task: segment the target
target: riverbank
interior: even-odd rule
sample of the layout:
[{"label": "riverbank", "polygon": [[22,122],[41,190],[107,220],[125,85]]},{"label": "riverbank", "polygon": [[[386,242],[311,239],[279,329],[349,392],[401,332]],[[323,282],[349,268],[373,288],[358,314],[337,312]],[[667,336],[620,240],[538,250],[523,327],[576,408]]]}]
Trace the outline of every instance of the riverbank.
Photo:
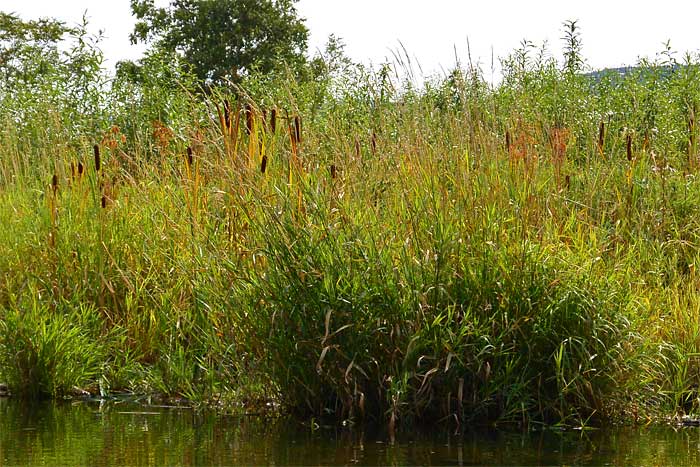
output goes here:
[{"label": "riverbank", "polygon": [[199,92],[162,83],[116,82],[97,113],[78,121],[72,109],[49,99],[28,101],[4,94],[0,140],[0,375],[17,397],[59,397],[77,388],[101,395],[124,389],[228,407],[274,406],[302,417],[327,417],[342,422],[380,421],[393,426],[421,423],[470,422],[583,425],[697,412],[699,311],[697,275],[700,197],[694,103],[700,101],[695,62],[673,71],[653,63],[621,76],[591,77],[560,70],[547,60],[511,67],[502,85],[490,87],[476,69],[456,71],[419,89],[360,68],[320,81],[267,80],[251,77],[242,87]]}]

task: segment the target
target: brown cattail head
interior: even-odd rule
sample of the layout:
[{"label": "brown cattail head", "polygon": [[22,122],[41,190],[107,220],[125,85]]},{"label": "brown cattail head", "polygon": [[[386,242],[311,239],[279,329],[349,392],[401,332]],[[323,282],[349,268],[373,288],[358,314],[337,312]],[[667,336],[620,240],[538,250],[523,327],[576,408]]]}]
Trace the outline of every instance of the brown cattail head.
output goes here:
[{"label": "brown cattail head", "polygon": [[104,195],[102,195],[101,200],[101,206],[102,208],[106,208],[107,204],[107,197]]},{"label": "brown cattail head", "polygon": [[273,134],[276,132],[277,109],[274,106],[271,111],[270,120],[270,129]]},{"label": "brown cattail head", "polygon": [[510,130],[506,130],[505,138],[506,150],[508,152],[510,152],[511,148],[511,135],[509,131]]},{"label": "brown cattail head", "polygon": [[100,157],[100,152],[99,145],[95,144],[93,147],[94,156],[95,168],[96,172],[100,171],[101,164]]},{"label": "brown cattail head", "polygon": [[301,143],[301,119],[299,115],[294,116],[294,127],[295,135],[297,143]]},{"label": "brown cattail head", "polygon": [[231,108],[230,103],[228,99],[224,99],[223,108],[224,106],[224,121],[226,129],[229,129],[231,126]]},{"label": "brown cattail head", "polygon": [[77,172],[79,177],[81,177],[84,171],[84,169],[83,165],[81,161],[79,161],[77,167]]},{"label": "brown cattail head", "polygon": [[377,140],[376,133],[374,130],[372,133],[371,139],[371,143],[372,153],[375,154],[376,152]]},{"label": "brown cattail head", "polygon": [[191,167],[193,163],[193,151],[191,147],[189,145],[186,149],[187,153],[187,160],[188,166],[190,166]]},{"label": "brown cattail head", "polygon": [[598,143],[598,147],[601,152],[603,151],[605,136],[605,122],[601,121],[599,126]]},{"label": "brown cattail head", "polygon": [[255,117],[254,113],[254,109],[250,103],[249,103],[245,105],[246,123],[246,132],[249,136],[252,133],[253,129],[254,117]]},{"label": "brown cattail head", "polygon": [[565,177],[565,185],[568,190],[570,187],[570,176],[568,173]]},{"label": "brown cattail head", "polygon": [[267,159],[268,161],[267,155],[263,155],[261,163],[261,173],[263,173],[263,175],[266,171],[267,163]]},{"label": "brown cattail head", "polygon": [[330,167],[330,174],[332,179],[335,179],[337,176],[337,169],[335,164],[332,164]]},{"label": "brown cattail head", "polygon": [[58,188],[58,177],[55,173],[52,177],[52,181],[51,184],[54,195],[55,195]]},{"label": "brown cattail head", "polygon": [[632,161],[632,135],[628,133],[626,136],[626,151],[627,159],[628,161]]}]

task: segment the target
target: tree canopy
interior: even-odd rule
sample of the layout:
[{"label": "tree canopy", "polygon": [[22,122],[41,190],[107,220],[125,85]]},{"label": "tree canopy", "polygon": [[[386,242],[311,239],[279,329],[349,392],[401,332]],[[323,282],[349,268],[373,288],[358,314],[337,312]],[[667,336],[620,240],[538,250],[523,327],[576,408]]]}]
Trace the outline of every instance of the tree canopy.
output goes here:
[{"label": "tree canopy", "polygon": [[46,19],[24,21],[14,14],[0,12],[0,80],[6,84],[13,80],[27,80],[45,74],[53,62],[57,62],[58,55],[56,45],[65,34],[73,31],[58,20]]},{"label": "tree canopy", "polygon": [[307,46],[308,30],[297,14],[295,6],[296,0],[173,0],[167,8],[156,7],[153,0],[131,0],[131,8],[138,21],[131,36],[132,43],[144,42],[166,51],[178,53],[192,68],[200,80],[207,82],[215,82],[225,79],[236,81],[253,70],[268,73],[288,66],[296,68],[305,62],[304,54]]}]

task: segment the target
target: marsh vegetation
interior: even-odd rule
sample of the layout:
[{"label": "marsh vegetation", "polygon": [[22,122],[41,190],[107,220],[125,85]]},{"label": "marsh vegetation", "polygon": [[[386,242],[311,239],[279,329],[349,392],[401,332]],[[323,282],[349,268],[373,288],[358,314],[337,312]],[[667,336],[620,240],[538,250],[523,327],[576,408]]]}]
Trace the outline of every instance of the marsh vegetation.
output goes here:
[{"label": "marsh vegetation", "polygon": [[124,390],[178,397],[235,411],[285,410],[307,417],[330,417],[338,421],[375,420],[394,426],[421,422],[537,424],[647,419],[697,411],[700,370],[699,280],[700,195],[697,114],[700,97],[700,67],[695,54],[680,58],[669,48],[625,74],[610,73],[592,77],[583,73],[577,32],[572,26],[563,65],[526,42],[503,61],[503,81],[491,85],[477,66],[459,64],[451,73],[416,84],[408,64],[371,69],[348,61],[336,40],[298,73],[246,74],[239,82],[206,86],[166,52],[149,54],[136,74],[108,75],[100,66],[100,55],[81,31],[74,31],[73,49],[25,59],[42,72],[7,78],[0,90],[0,374],[16,396],[59,397],[81,390],[104,394]]}]

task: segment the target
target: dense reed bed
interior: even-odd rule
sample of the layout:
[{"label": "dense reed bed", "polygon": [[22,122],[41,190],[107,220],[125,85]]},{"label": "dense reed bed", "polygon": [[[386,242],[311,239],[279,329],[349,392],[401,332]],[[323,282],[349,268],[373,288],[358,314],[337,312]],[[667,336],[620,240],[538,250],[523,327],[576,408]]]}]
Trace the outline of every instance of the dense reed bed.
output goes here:
[{"label": "dense reed bed", "polygon": [[699,353],[698,249],[700,193],[696,114],[700,93],[696,58],[677,63],[669,51],[625,74],[586,75],[522,47],[506,60],[503,83],[489,86],[478,69],[468,67],[418,86],[392,75],[391,66],[374,73],[359,66],[331,67],[306,80],[249,78],[242,86],[198,91],[183,71],[155,61],[147,82],[116,81],[93,96],[95,110],[78,116],[59,98],[2,94],[0,137],[0,373],[16,395],[57,397],[85,390],[103,395],[122,390],[160,394],[239,411],[288,410],[305,417],[330,417],[339,422],[382,421],[393,427],[414,423],[554,423],[573,424],[650,418],[698,411]]}]

